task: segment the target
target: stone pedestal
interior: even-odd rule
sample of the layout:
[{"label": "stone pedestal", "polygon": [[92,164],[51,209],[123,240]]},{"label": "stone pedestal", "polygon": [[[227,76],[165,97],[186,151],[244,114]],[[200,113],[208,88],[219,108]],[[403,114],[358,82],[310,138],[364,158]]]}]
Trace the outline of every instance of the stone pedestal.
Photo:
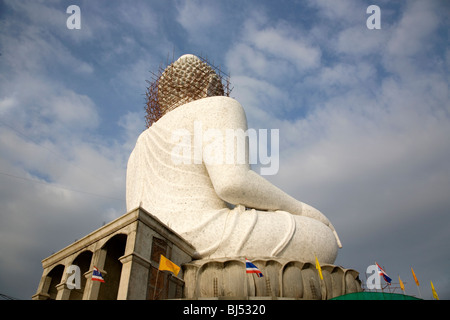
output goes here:
[{"label": "stone pedestal", "polygon": [[263,274],[263,278],[253,274],[246,274],[245,257],[238,259],[195,260],[183,265],[185,286],[184,297],[188,299],[295,299],[324,300],[333,298],[344,294],[362,291],[357,271],[333,265],[321,265],[323,280],[320,279],[315,263],[268,258],[251,258],[253,262]]},{"label": "stone pedestal", "polygon": [[[323,264],[322,268],[323,280],[320,279],[314,263],[270,258],[247,257],[261,270],[264,276],[259,278],[254,274],[246,274],[245,257],[197,260],[193,260],[196,253],[195,248],[180,236],[142,208],[136,208],[63,249],[42,261],[43,273],[37,292],[32,298],[36,300],[54,299],[59,300],[134,300],[159,299],[329,299],[348,293],[361,292],[361,285],[357,271],[333,265]],[[158,271],[159,261],[161,254],[180,266],[181,270],[177,277],[166,271]],[[67,270],[73,264],[80,268],[81,288],[71,290],[67,285],[69,274]],[[104,283],[91,280],[94,266],[98,268],[105,279]]]},{"label": "stone pedestal", "polygon": [[[54,254],[42,261],[43,273],[36,294],[31,297],[35,300],[133,300],[182,298],[183,286],[183,271],[176,277],[172,276],[167,272],[157,272],[161,254],[178,265],[191,261],[196,250],[176,233],[148,212],[141,208],[136,208]],[[71,265],[78,265],[81,288],[70,289],[66,284],[70,275],[67,271]],[[94,266],[98,268],[103,276],[105,283],[91,280]]]}]

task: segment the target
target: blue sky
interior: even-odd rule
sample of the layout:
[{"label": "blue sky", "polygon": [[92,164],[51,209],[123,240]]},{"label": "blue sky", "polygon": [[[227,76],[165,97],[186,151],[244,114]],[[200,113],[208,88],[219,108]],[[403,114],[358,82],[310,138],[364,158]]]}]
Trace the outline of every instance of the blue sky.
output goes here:
[{"label": "blue sky", "polygon": [[[358,270],[364,282],[366,268],[376,260],[397,283],[399,274],[409,294],[418,295],[410,270],[412,266],[421,283],[421,293],[426,300],[432,298],[429,280],[433,281],[440,298],[450,299],[450,236],[448,232],[450,225],[450,130],[448,21],[449,1],[308,1],[51,1],[21,1],[0,1],[0,289],[0,293],[28,300],[35,293],[42,273],[41,260],[117,217],[125,213],[125,177],[127,160],[139,134],[145,129],[144,115],[146,80],[169,58],[191,53],[206,57],[231,75],[232,94],[245,108],[250,128],[280,128],[280,171],[267,179],[295,197],[319,209],[333,222],[343,244],[335,264]],[[68,30],[66,8],[73,3],[81,8],[81,30]],[[368,30],[366,8],[373,3],[381,8],[381,30]]]}]

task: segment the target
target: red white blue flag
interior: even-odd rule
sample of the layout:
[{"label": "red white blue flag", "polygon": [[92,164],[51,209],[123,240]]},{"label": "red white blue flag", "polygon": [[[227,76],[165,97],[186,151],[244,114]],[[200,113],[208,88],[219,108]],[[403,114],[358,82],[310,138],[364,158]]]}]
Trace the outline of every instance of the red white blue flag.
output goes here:
[{"label": "red white blue flag", "polygon": [[247,259],[245,259],[246,261],[246,273],[254,273],[259,277],[263,277],[263,275],[261,271],[251,262]]},{"label": "red white blue flag", "polygon": [[100,271],[94,266],[94,268],[92,276],[92,281],[96,281],[105,282]]},{"label": "red white blue flag", "polygon": [[376,264],[378,268],[378,274],[384,278],[384,280],[390,284],[391,284],[392,279],[388,276],[386,272],[376,263]]}]

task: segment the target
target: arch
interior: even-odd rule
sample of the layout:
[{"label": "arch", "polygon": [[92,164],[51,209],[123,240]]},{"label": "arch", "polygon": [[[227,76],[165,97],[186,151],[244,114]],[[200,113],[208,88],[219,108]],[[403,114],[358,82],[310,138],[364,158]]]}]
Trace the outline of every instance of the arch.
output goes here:
[{"label": "arch", "polygon": [[85,286],[86,284],[86,280],[87,280],[83,275],[90,270],[91,266],[91,262],[93,254],[91,250],[86,250],[77,255],[77,256],[72,263],[73,265],[77,265],[80,269],[80,280],[81,288],[79,289],[72,289],[70,293],[69,300],[82,300]]},{"label": "arch", "polygon": [[120,257],[124,255],[127,239],[127,235],[121,233],[113,236],[103,245],[102,250],[106,251],[105,263],[103,268],[104,272],[103,277],[106,281],[100,285],[98,300],[116,300],[118,292],[120,282],[120,278],[122,269],[122,264],[119,260]]},{"label": "arch", "polygon": [[49,271],[46,277],[46,282],[49,282],[49,285],[46,293],[47,293],[49,297],[48,299],[51,300],[56,300],[57,294],[58,292],[57,285],[61,283],[62,277],[65,269],[64,265],[60,264],[58,264]]}]

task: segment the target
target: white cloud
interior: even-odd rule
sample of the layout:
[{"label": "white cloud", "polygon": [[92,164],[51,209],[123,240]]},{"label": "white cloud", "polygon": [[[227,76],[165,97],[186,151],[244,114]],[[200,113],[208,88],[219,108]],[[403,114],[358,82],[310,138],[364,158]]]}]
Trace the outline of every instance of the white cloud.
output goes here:
[{"label": "white cloud", "polygon": [[144,114],[137,112],[128,112],[119,119],[118,125],[122,128],[124,132],[122,136],[121,147],[124,151],[123,155],[124,159],[122,160],[125,164],[128,160],[128,158],[136,143],[138,136],[146,129],[145,126]]},{"label": "white cloud", "polygon": [[14,102],[14,108],[11,107],[4,111],[4,122],[8,119],[20,130],[28,126],[32,127],[33,131],[33,138],[38,139],[44,136],[50,136],[51,139],[59,139],[60,134],[64,134],[69,131],[79,133],[94,128],[98,125],[99,120],[95,105],[90,98],[85,95],[78,94],[71,90],[57,83],[49,81],[45,78],[31,77],[24,72],[19,75],[11,77],[7,86],[1,91],[4,98],[0,100],[2,104]]},{"label": "white cloud", "polygon": [[230,66],[230,72],[234,75],[254,75],[262,78],[266,78],[268,74],[272,74],[272,71],[275,71],[275,75],[280,72],[279,66],[274,63],[270,63],[269,59],[261,52],[252,48],[249,44],[239,43],[228,53],[227,58],[228,65]]},{"label": "white cloud", "polygon": [[243,76],[237,76],[233,78],[233,84],[238,88],[234,93],[242,100],[244,104],[249,105],[249,107],[256,107],[264,102],[264,104],[268,104],[269,101],[274,101],[282,102],[286,95],[282,90],[282,89],[264,80],[260,80],[255,78]]},{"label": "white cloud", "polygon": [[[45,25],[61,29],[66,27],[66,21],[69,16],[66,12],[66,7],[59,10],[53,6],[56,1],[46,1],[46,3],[27,0],[21,1],[20,2],[16,1],[6,0],[5,3],[7,7],[13,10],[17,13],[20,13],[22,19],[24,23],[29,23],[33,27]],[[47,5],[51,3],[51,6]]]},{"label": "white cloud", "polygon": [[427,39],[429,37],[433,37],[433,33],[439,24],[439,13],[434,10],[435,3],[431,1],[416,1],[408,3],[400,21],[393,31],[392,35],[387,47],[387,51],[391,57],[395,57],[400,56],[404,58],[415,55],[426,50],[430,43]]},{"label": "white cloud", "polygon": [[380,30],[370,30],[361,24],[349,27],[338,34],[335,47],[338,52],[362,56],[369,55],[377,55],[386,45],[390,33],[383,31],[390,28],[384,22],[382,31]]},{"label": "white cloud", "polygon": [[[205,58],[209,58],[212,56],[220,56],[222,48],[226,45],[227,39],[233,36],[229,28],[234,28],[232,20],[235,20],[234,17],[225,17],[224,7],[228,5],[221,1],[205,1],[199,0],[181,1],[175,0],[176,16],[170,28],[176,30],[181,30],[176,37],[180,37],[176,44],[170,47],[171,51],[175,46],[175,50],[179,45],[184,50],[189,50],[179,53],[183,54],[189,53],[201,55]],[[180,25],[183,29],[178,29]]]},{"label": "white cloud", "polygon": [[294,67],[300,72],[316,67],[320,64],[321,52],[319,48],[312,45],[305,32],[297,28],[294,28],[282,22],[277,22],[269,21],[264,14],[256,12],[245,21],[240,41],[228,54],[230,68],[235,68],[234,63],[240,63],[229,60],[236,60],[240,57],[243,64],[250,64],[249,68],[259,76],[269,77],[272,76],[272,69],[279,68],[285,73],[287,72],[286,63],[290,64],[290,68]]},{"label": "white cloud", "polygon": [[364,19],[365,10],[368,5],[366,6],[362,3],[358,1],[350,0],[341,0],[337,1],[333,0],[309,0],[309,5],[318,9],[319,9],[318,14],[327,18],[332,22],[341,23],[353,23],[360,20],[362,15]]},{"label": "white cloud", "polygon": [[[5,293],[22,298],[30,298],[34,292],[29,291],[25,297],[22,287],[35,291],[41,272],[40,260],[98,227],[125,212],[125,171],[129,148],[119,136],[102,138],[102,120],[100,113],[102,106],[97,105],[91,95],[79,91],[81,81],[94,81],[91,64],[69,49],[72,38],[61,37],[60,29],[55,29],[55,23],[45,21],[46,15],[40,17],[32,14],[33,4],[20,3],[25,11],[23,17],[32,16],[37,25],[29,24],[27,19],[9,20],[0,36],[2,43],[0,81],[0,151],[0,201],[3,207],[0,217],[0,240],[4,245],[1,250],[0,267],[3,275],[0,279],[1,287],[12,290]],[[20,287],[7,276],[17,271],[24,275]],[[36,12],[47,12],[50,18],[54,12],[46,7],[46,5],[36,5]],[[131,139],[131,129],[129,134],[126,143]]]},{"label": "white cloud", "polygon": [[[65,67],[72,72],[88,75],[92,73],[94,69],[91,65],[75,57],[66,46],[53,35],[48,33],[44,28],[31,25],[20,26],[26,30],[15,36],[13,31],[3,32],[0,35],[0,41],[2,44],[2,57],[10,68],[12,73],[24,72],[35,75],[44,74],[48,72],[49,65],[54,68],[57,66]],[[15,23],[8,30],[14,29]]]},{"label": "white cloud", "polygon": [[220,16],[220,14],[216,6],[211,2],[207,2],[195,0],[190,1],[183,1],[177,4],[178,14],[176,20],[188,31],[191,36],[195,36],[197,34],[203,34],[212,28],[213,30],[218,28]]},{"label": "white cloud", "polygon": [[[12,170],[17,176],[33,179],[39,179],[43,177],[49,182],[66,188],[96,193],[95,189],[103,191],[99,193],[107,196],[110,192],[117,195],[117,188],[121,184],[111,184],[110,173],[122,169],[124,163],[115,163],[114,153],[106,152],[108,143],[97,139],[94,146],[87,138],[98,128],[99,120],[95,104],[86,96],[77,94],[71,90],[40,80],[27,81],[26,89],[19,88],[23,85],[22,78],[12,79],[17,89],[18,99],[16,107],[5,112],[1,122],[3,131],[0,147],[6,154]],[[97,176],[104,177],[102,181],[97,181]],[[5,93],[7,101],[11,99]]]},{"label": "white cloud", "polygon": [[17,105],[17,98],[13,96],[9,96],[11,97],[7,97],[1,100],[0,101],[0,115],[1,115],[8,112]]},{"label": "white cloud", "polygon": [[84,95],[77,94],[71,90],[63,89],[58,92],[58,94],[51,97],[48,102],[49,110],[48,109],[49,114],[44,113],[41,115],[49,117],[53,116],[55,121],[69,128],[73,128],[82,126],[85,129],[96,127],[99,121],[97,113],[95,110],[95,106],[91,99]]},{"label": "white cloud", "polygon": [[266,128],[273,127],[273,115],[279,117],[295,108],[300,106],[293,91],[300,76],[313,72],[320,66],[321,58],[321,51],[317,46],[312,45],[312,41],[304,30],[290,26],[283,21],[270,21],[264,12],[256,10],[247,17],[243,24],[242,31],[237,40],[229,49],[226,54],[226,63],[231,76],[232,83],[235,88],[231,95],[241,100],[242,105],[251,113],[250,122],[255,123],[253,118],[258,117],[260,125]]},{"label": "white cloud", "polygon": [[117,9],[120,15],[121,20],[127,24],[131,25],[135,30],[139,30],[147,34],[151,34],[155,35],[158,31],[158,21],[157,16],[151,6],[148,6],[146,2],[139,2],[133,1],[131,5],[127,2],[120,3]]},{"label": "white cloud", "polygon": [[299,71],[301,71],[316,67],[319,65],[321,56],[320,49],[311,45],[304,36],[298,36],[303,33],[299,30],[293,29],[280,24],[274,27],[270,26],[259,28],[252,23],[248,23],[248,30],[244,37],[245,40],[267,55],[275,56],[279,59],[283,59],[288,61],[294,65]]},{"label": "white cloud", "polygon": [[[112,85],[117,88],[118,91],[126,92],[127,94],[131,92],[134,94],[144,94],[148,85],[148,84],[145,80],[151,81],[154,78],[150,71],[156,72],[156,70],[151,70],[151,67],[157,66],[160,61],[156,61],[154,57],[147,53],[143,53],[142,56],[130,61],[126,64],[122,64],[117,68],[119,69],[112,79],[110,80]],[[144,99],[142,99],[143,103],[142,108],[144,107]],[[139,50],[143,50],[140,47]]]},{"label": "white cloud", "polygon": [[[324,66],[316,73],[306,78],[306,80],[309,84],[313,84],[323,92],[331,92],[340,95],[342,94],[342,89],[351,90],[352,94],[355,94],[354,89],[366,86],[367,85],[373,85],[372,81],[376,77],[377,73],[375,66],[365,61],[362,61],[358,63],[339,63],[329,66]],[[339,90],[339,92],[334,92],[335,90]]]}]

